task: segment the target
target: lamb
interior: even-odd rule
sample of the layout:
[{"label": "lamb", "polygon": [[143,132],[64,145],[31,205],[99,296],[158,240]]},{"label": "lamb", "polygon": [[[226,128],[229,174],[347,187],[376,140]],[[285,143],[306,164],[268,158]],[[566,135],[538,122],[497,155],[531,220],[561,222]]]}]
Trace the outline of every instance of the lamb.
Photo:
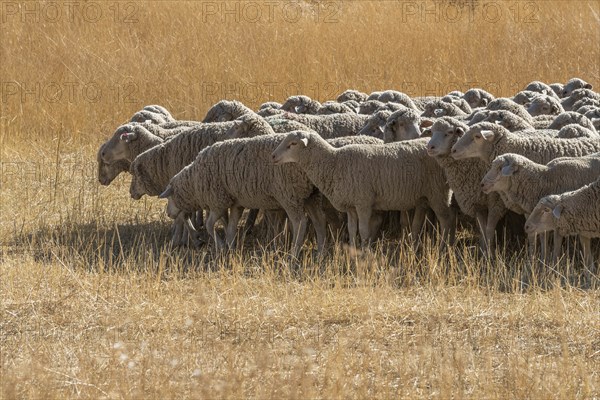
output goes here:
[{"label": "lamb", "polygon": [[[160,198],[168,198],[167,214],[174,219],[181,218],[180,214],[184,213],[186,220],[189,214],[198,209],[209,209],[209,214],[205,225],[208,232],[215,242],[218,250],[224,248],[224,244],[215,231],[215,223],[230,211],[226,232],[226,242],[230,248],[234,246],[238,223],[244,208],[271,210],[285,209],[293,227],[293,238],[292,254],[297,256],[305,235],[307,221],[304,211],[309,213],[317,231],[319,253],[323,250],[325,235],[324,217],[312,199],[315,188],[302,171],[293,165],[278,166],[268,162],[270,155],[287,134],[278,134],[242,139],[229,140],[214,144],[200,152],[193,162],[174,175]],[[193,227],[188,222],[188,228]]]},{"label": "lamb", "polygon": [[[541,198],[526,222],[525,229],[527,233],[541,233],[546,231],[555,230],[562,236],[578,234],[583,247],[584,263],[591,269],[594,264],[591,246],[591,238],[600,237],[600,177],[593,182],[576,190],[556,195],[551,195]],[[586,274],[589,280],[589,270]]]},{"label": "lamb", "polygon": [[290,96],[286,101],[281,107],[281,109],[288,112],[292,112],[300,114],[307,114],[316,115],[321,107],[321,105],[318,101],[314,100],[307,96],[303,95],[297,95],[293,96]]},{"label": "lamb", "polygon": [[343,93],[338,96],[336,100],[340,103],[342,103],[348,101],[355,101],[359,103],[363,102],[367,100],[368,96],[367,94],[356,90],[349,89],[349,90],[344,91]]},{"label": "lamb", "polygon": [[349,113],[325,115],[302,115],[290,113],[285,113],[281,117],[295,121],[300,122],[326,139],[338,137],[356,135],[368,120],[369,116]]},{"label": "lamb", "polygon": [[480,107],[485,107],[496,98],[490,93],[482,89],[478,88],[473,88],[466,91],[463,97],[467,102],[472,109]]},{"label": "lamb", "polygon": [[562,91],[561,98],[566,98],[570,96],[572,92],[578,89],[593,89],[592,85],[579,78],[572,78],[565,84]]},{"label": "lamb", "polygon": [[542,135],[530,136],[522,136],[519,131],[512,133],[500,125],[487,122],[482,122],[471,127],[457,142],[452,148],[452,155],[455,159],[474,158],[479,158],[489,164],[499,155],[506,153],[514,153],[523,155],[536,162],[545,164],[557,157],[572,156],[582,156],[600,151],[600,139],[590,139],[584,138],[573,140],[548,137]]},{"label": "lamb", "polygon": [[133,114],[129,122],[135,122],[142,123],[148,121],[150,121],[155,124],[160,124],[162,123],[175,121],[175,120],[167,109],[159,105],[151,105],[143,107],[143,109]]},{"label": "lamb", "polygon": [[429,126],[434,122],[430,119],[421,117],[417,111],[407,109],[394,112],[388,118],[384,130],[384,142],[388,143],[415,139],[421,137],[422,133],[422,128]]},{"label": "lamb", "polygon": [[550,86],[542,82],[538,81],[533,81],[527,85],[525,89],[527,91],[531,91],[539,93],[543,95],[547,95],[557,99],[559,99],[559,98],[554,91]]},{"label": "lamb", "polygon": [[[490,168],[482,180],[482,189],[485,193],[500,192],[513,204],[518,205],[526,215],[530,215],[541,197],[553,194],[558,194],[577,189],[594,181],[600,174],[600,153],[584,157],[564,157],[558,158],[545,165],[536,163],[523,156],[516,154],[508,153],[497,157],[492,163]],[[557,260],[559,256],[562,237],[555,236],[553,260]]]},{"label": "lamb", "polygon": [[561,102],[561,104],[566,111],[571,111],[574,105],[579,101],[585,99],[590,99],[600,101],[600,94],[595,92],[590,89],[584,89],[577,89],[571,92],[570,96],[565,98]]},{"label": "lamb", "polygon": [[493,239],[496,225],[507,211],[500,197],[495,193],[488,195],[481,192],[480,182],[486,171],[486,163],[478,159],[455,160],[450,155],[452,147],[461,136],[468,130],[468,126],[462,122],[451,117],[442,117],[433,123],[431,127],[431,138],[427,145],[427,152],[443,169],[449,185],[462,212],[467,215],[476,218],[482,233],[482,241],[481,246],[484,251],[491,251],[491,246],[495,243]]},{"label": "lamb", "polygon": [[557,116],[549,126],[549,129],[560,129],[565,126],[569,124],[578,124],[588,129],[597,134],[596,130],[592,122],[585,116],[576,112],[572,111],[567,111],[569,112],[564,112]]},{"label": "lamb", "polygon": [[509,111],[527,121],[528,123],[533,124],[534,122],[533,118],[528,112],[526,108],[516,103],[510,99],[506,98],[496,98],[487,105],[487,109],[493,111],[501,110],[505,110]]},{"label": "lamb", "polygon": [[559,100],[551,96],[547,95],[537,94],[531,101],[531,102],[524,105],[527,109],[530,115],[534,117],[540,115],[557,115],[565,111],[564,110],[559,101]]},{"label": "lamb", "polygon": [[[363,247],[368,244],[373,234],[369,223],[373,210],[406,210],[419,206],[425,198],[441,223],[442,231],[450,236],[450,244],[453,240],[452,228],[455,217],[450,208],[450,192],[441,169],[436,163],[427,156],[425,150],[426,140],[420,139],[412,141],[380,145],[351,145],[336,149],[315,133],[298,131],[290,133],[286,137],[272,154],[274,162],[278,165],[286,163],[296,163],[316,186],[329,200],[337,210],[348,213],[348,229],[351,245],[355,245],[357,222]],[[420,227],[414,226],[414,232],[420,231]]]},{"label": "lamb", "polygon": [[429,103],[425,107],[423,113],[420,115],[423,117],[435,117],[450,116],[462,118],[466,118],[468,114],[455,104],[444,101],[440,99]]},{"label": "lamb", "polygon": [[217,103],[210,108],[202,122],[206,123],[211,122],[224,122],[233,120],[247,113],[252,112],[252,110],[239,101],[234,100],[232,101],[222,100]]},{"label": "lamb", "polygon": [[363,127],[358,133],[358,135],[366,135],[378,138],[383,140],[384,132],[384,128],[386,124],[387,119],[392,115],[392,111],[379,111],[369,117],[367,121]]}]

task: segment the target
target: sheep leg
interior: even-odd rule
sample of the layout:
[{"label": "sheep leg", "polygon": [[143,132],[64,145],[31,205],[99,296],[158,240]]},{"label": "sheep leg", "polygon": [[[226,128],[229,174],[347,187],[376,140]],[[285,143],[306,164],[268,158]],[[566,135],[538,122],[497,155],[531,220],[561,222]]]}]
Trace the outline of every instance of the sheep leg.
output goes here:
[{"label": "sheep leg", "polygon": [[178,216],[178,218],[173,221],[172,228],[173,232],[171,241],[172,245],[176,247],[180,245],[182,238],[182,234],[183,226],[180,221]]},{"label": "sheep leg", "polygon": [[298,257],[301,248],[305,237],[307,225],[308,220],[303,211],[299,212],[291,212],[286,211],[291,222],[293,231],[293,243],[291,251],[294,256]]},{"label": "sheep leg", "polygon": [[487,217],[487,222],[485,226],[485,234],[488,245],[489,254],[493,254],[496,248],[496,227],[501,218],[503,217],[504,213],[500,212],[488,212]]},{"label": "sheep leg", "polygon": [[242,207],[235,207],[235,206],[230,209],[229,218],[226,230],[226,239],[227,245],[229,249],[235,249],[235,244],[237,233],[238,222],[242,215],[244,208]]},{"label": "sheep leg", "polygon": [[258,215],[259,210],[257,209],[251,209],[248,214],[245,224],[244,229],[244,235],[247,235],[251,233],[253,228],[255,224],[256,219]]},{"label": "sheep leg", "polygon": [[593,258],[591,248],[591,238],[583,236],[584,235],[579,235],[582,246],[584,263],[586,281],[591,283],[591,272],[593,268]]},{"label": "sheep leg", "polygon": [[223,241],[216,232],[215,227],[216,222],[221,218],[227,213],[227,209],[211,209],[207,218],[206,222],[205,227],[210,237],[214,240],[216,247],[217,252],[221,251],[225,246]]},{"label": "sheep leg", "polygon": [[363,249],[368,247],[371,241],[371,237],[370,222],[372,213],[372,209],[369,205],[369,207],[356,207],[356,212],[358,220],[359,231],[361,239],[361,246]]},{"label": "sheep leg", "polygon": [[358,224],[358,219],[356,211],[353,209],[347,211],[347,225],[349,237],[349,245],[355,248],[356,246],[356,239]]},{"label": "sheep leg", "polygon": [[442,243],[441,249],[445,248],[446,245],[453,245],[455,238],[455,224],[456,214],[454,209],[444,205],[440,205],[432,204],[432,208],[434,212],[436,217],[440,223],[440,228],[443,242]]},{"label": "sheep leg", "polygon": [[411,232],[414,245],[418,242],[424,224],[426,213],[426,207],[418,205],[415,209],[413,220],[411,226]]},{"label": "sheep leg", "polygon": [[554,230],[554,236],[553,251],[552,262],[553,264],[557,264],[561,254],[562,246],[563,236],[559,234],[557,230]]},{"label": "sheep leg", "polygon": [[325,247],[326,241],[326,236],[327,231],[326,226],[326,219],[324,211],[315,203],[316,201],[310,198],[305,205],[306,210],[312,222],[315,229],[317,241],[317,248],[318,254],[322,254]]}]

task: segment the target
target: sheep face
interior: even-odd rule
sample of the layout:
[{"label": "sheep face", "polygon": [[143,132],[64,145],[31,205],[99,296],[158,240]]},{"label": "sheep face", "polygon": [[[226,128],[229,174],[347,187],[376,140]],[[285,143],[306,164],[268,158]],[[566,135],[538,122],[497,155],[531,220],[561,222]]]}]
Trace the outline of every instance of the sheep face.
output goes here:
[{"label": "sheep face", "polygon": [[391,118],[386,124],[384,129],[383,138],[385,143],[388,143],[415,139],[420,137],[422,133],[421,130],[421,126],[425,127],[431,125],[431,120],[418,117],[416,114],[405,114],[398,118]]},{"label": "sheep face", "polygon": [[562,98],[566,98],[570,96],[572,92],[578,89],[593,89],[592,85],[578,78],[571,78],[564,86],[561,95]]},{"label": "sheep face", "polygon": [[485,127],[478,126],[474,126],[466,133],[453,145],[451,155],[454,159],[479,158],[487,160],[493,149],[497,137],[497,133],[491,130],[486,130]]},{"label": "sheep face", "polygon": [[370,118],[367,122],[363,128],[358,132],[358,135],[365,135],[380,138],[384,137],[384,131],[381,126],[381,125],[385,123],[385,119],[383,121],[378,118]]},{"label": "sheep face", "polygon": [[461,127],[448,126],[447,124],[437,122],[439,123],[434,123],[432,127],[424,132],[424,134],[431,132],[431,138],[427,145],[427,151],[428,155],[434,157],[450,155],[452,147],[465,132]]},{"label": "sheep face", "polygon": [[558,220],[560,216],[561,207],[558,203],[559,197],[554,195],[544,197],[540,200],[526,221],[525,228],[526,233],[531,234],[554,230],[556,229]]},{"label": "sheep face", "polygon": [[463,99],[467,101],[467,102],[471,108],[484,107],[488,106],[488,99],[482,95],[482,89],[470,89],[463,95]]},{"label": "sheep face", "polygon": [[125,160],[121,160],[113,164],[108,164],[101,162],[98,163],[98,180],[102,185],[107,186],[122,172],[129,170],[130,163]]},{"label": "sheep face", "polygon": [[307,147],[309,142],[309,138],[301,132],[291,132],[274,151],[272,154],[272,158],[275,165],[280,165],[286,163],[298,162],[301,154]]},{"label": "sheep face", "polygon": [[525,105],[527,107],[527,111],[531,116],[546,115],[552,115],[559,114],[561,111],[556,103],[552,102],[548,96],[536,96],[531,102]]},{"label": "sheep face", "polygon": [[433,102],[426,105],[424,111],[421,116],[423,117],[427,117],[429,118],[434,117],[438,118],[447,115],[446,109],[441,107],[443,106],[437,102]]},{"label": "sheep face", "polygon": [[246,122],[241,120],[235,120],[233,127],[229,128],[225,135],[226,139],[245,138],[248,133],[250,129],[250,125]]},{"label": "sheep face", "polygon": [[137,139],[137,135],[133,129],[128,129],[125,127],[121,127],[112,138],[103,145],[100,150],[100,157],[104,163],[110,164],[123,159],[130,160],[130,153],[128,144],[132,141]]},{"label": "sheep face", "polygon": [[591,90],[587,89],[576,89],[571,92],[569,96],[564,98],[561,103],[564,109],[568,111],[571,110],[575,103],[587,97],[594,98],[594,94]]},{"label": "sheep face", "polygon": [[513,97],[513,101],[518,104],[523,105],[530,103],[537,93],[537,92],[532,91],[528,90],[525,90],[518,93]]},{"label": "sheep face", "polygon": [[502,156],[500,156],[493,161],[490,168],[481,181],[481,187],[483,192],[487,194],[493,191],[507,191],[510,187],[510,176],[517,171],[516,164],[512,164],[509,160]]}]

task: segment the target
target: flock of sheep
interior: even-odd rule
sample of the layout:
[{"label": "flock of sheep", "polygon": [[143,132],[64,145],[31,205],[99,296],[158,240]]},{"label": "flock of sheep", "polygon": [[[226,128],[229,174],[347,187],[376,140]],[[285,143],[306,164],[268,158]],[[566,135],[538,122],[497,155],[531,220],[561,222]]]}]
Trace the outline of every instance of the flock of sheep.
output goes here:
[{"label": "flock of sheep", "polygon": [[[349,244],[355,246],[358,232],[362,246],[368,246],[383,229],[395,226],[388,220],[399,219],[398,229],[407,230],[415,243],[427,230],[423,228],[427,216],[438,224],[436,231],[444,243],[453,244],[458,218],[474,219],[484,253],[494,251],[496,226],[508,212],[526,216],[525,230],[533,250],[539,234],[541,257],[556,262],[563,254],[563,237],[578,234],[585,264],[592,267],[595,262],[590,240],[600,236],[600,95],[584,80],[575,77],[563,85],[535,81],[511,98],[497,98],[482,89],[452,92],[442,97],[410,97],[393,89],[369,94],[347,89],[334,101],[320,103],[306,96],[290,96],[283,104],[267,102],[256,112],[237,101],[220,101],[210,109],[202,122],[176,120],[162,106],[146,106],[124,124],[98,150],[99,183],[109,185],[122,171],[132,174],[130,194],[136,200],[145,195],[168,198],[167,215],[174,220],[173,244],[202,244],[197,230],[203,225],[218,251],[235,247],[239,234],[238,224],[245,209],[249,210],[243,232],[251,230],[261,209],[264,223],[279,230],[287,216],[292,234],[292,255],[300,252],[310,220],[313,227],[319,252],[323,252],[331,232],[337,239],[346,225]],[[224,239],[215,228],[219,219],[225,224]]]}]

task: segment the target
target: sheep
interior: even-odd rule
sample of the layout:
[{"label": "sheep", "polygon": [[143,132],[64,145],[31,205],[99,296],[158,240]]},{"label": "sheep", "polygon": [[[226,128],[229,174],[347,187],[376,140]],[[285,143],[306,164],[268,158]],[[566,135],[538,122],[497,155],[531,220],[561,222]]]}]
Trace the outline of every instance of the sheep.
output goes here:
[{"label": "sheep", "polygon": [[532,125],[534,121],[532,116],[528,113],[526,108],[516,103],[510,99],[506,98],[496,98],[487,105],[487,109],[492,111],[503,110],[507,110],[520,117]]},{"label": "sheep", "polygon": [[472,109],[466,101],[460,97],[448,95],[442,97],[441,100],[455,105],[461,109],[464,113],[470,114],[472,113]]},{"label": "sheep", "polygon": [[576,112],[572,111],[567,111],[569,112],[564,112],[557,116],[549,126],[548,129],[560,129],[565,126],[569,124],[578,124],[584,127],[597,134],[598,134],[592,122],[585,116]]},{"label": "sheep", "polygon": [[443,169],[449,185],[462,212],[467,215],[475,218],[482,233],[481,248],[489,252],[494,242],[493,237],[497,223],[507,211],[497,193],[486,195],[481,191],[480,182],[486,171],[486,163],[478,159],[455,160],[450,156],[452,147],[461,136],[468,130],[468,126],[462,122],[451,117],[442,117],[433,123],[431,127],[431,138],[427,145],[427,152]]},{"label": "sheep", "polygon": [[524,90],[519,92],[512,97],[512,100],[516,103],[522,105],[524,105],[531,102],[532,99],[541,93],[538,92],[526,90]]},{"label": "sheep", "polygon": [[257,114],[265,118],[272,116],[281,115],[287,113],[287,112],[279,108],[271,107],[266,107],[257,111]]},{"label": "sheep", "polygon": [[492,94],[488,92],[483,89],[477,88],[473,88],[466,91],[463,97],[467,102],[472,109],[480,107],[486,107],[489,103],[495,99],[495,98]]},{"label": "sheep", "polygon": [[[315,133],[298,131],[289,134],[272,154],[273,160],[277,165],[287,163],[296,163],[337,210],[347,213],[350,244],[355,247],[357,223],[363,247],[368,244],[373,234],[369,225],[370,219],[374,210],[407,210],[420,205],[425,198],[440,222],[442,229],[452,244],[454,216],[450,207],[450,192],[441,169],[435,162],[428,157],[425,150],[426,140],[420,139],[411,141],[380,145],[353,145],[335,148]],[[421,227],[413,225],[413,232],[419,232]]]},{"label": "sheep", "polygon": [[557,99],[558,100],[559,98],[554,91],[550,86],[542,82],[538,81],[532,81],[526,86],[525,90],[527,91],[531,91],[539,93],[543,95],[547,95]]},{"label": "sheep", "polygon": [[155,124],[160,124],[162,123],[175,121],[170,112],[163,107],[159,105],[148,105],[141,110],[133,114],[129,122],[136,122],[141,123],[149,121]]},{"label": "sheep", "polygon": [[562,138],[598,138],[598,133],[582,126],[578,124],[569,124],[562,127],[558,132],[557,137]]},{"label": "sheep", "polygon": [[557,115],[565,111],[561,105],[559,100],[553,96],[538,94],[528,103],[524,105],[526,107],[529,114],[534,117],[540,115]]},{"label": "sheep", "polygon": [[325,115],[302,115],[290,113],[282,114],[281,117],[302,123],[322,136],[327,139],[336,137],[356,135],[368,120],[369,116],[349,113]]},{"label": "sheep", "polygon": [[[536,163],[523,156],[511,153],[507,153],[497,157],[492,163],[490,169],[483,178],[481,183],[483,192],[488,193],[493,191],[502,193],[511,203],[519,206],[526,215],[530,215],[541,197],[553,194],[558,194],[577,189],[595,180],[600,174],[600,154],[594,154],[584,157],[563,157],[553,160],[546,165]],[[562,239],[559,235],[555,235],[553,260],[558,260]]]},{"label": "sheep", "polygon": [[421,137],[422,133],[422,128],[429,126],[433,123],[431,119],[427,118],[421,117],[417,111],[409,109],[395,111],[389,116],[385,125],[383,138],[385,143],[388,143],[415,139]]},{"label": "sheep", "polygon": [[[525,229],[527,233],[540,233],[553,230],[557,231],[559,235],[564,236],[578,234],[583,248],[584,264],[591,269],[594,264],[591,246],[591,238],[600,237],[600,177],[593,182],[576,190],[556,195],[551,195],[541,198],[526,222]],[[589,269],[585,272],[589,280]]]},{"label": "sheep", "polygon": [[367,94],[356,90],[349,89],[349,90],[344,91],[343,93],[338,96],[336,100],[340,103],[342,103],[348,101],[355,101],[359,103],[363,102],[367,100],[368,96]]},{"label": "sheep", "polygon": [[210,108],[202,122],[206,123],[213,122],[224,122],[233,120],[247,113],[252,112],[252,110],[239,101],[234,100],[232,101],[222,100],[217,103]]},{"label": "sheep", "polygon": [[369,115],[373,114],[374,112],[384,106],[385,106],[386,103],[381,102],[377,100],[367,100],[359,105],[358,112],[358,114],[362,114]]},{"label": "sheep", "polygon": [[353,112],[358,113],[359,107],[360,107],[360,103],[354,100],[348,100],[344,102],[340,104],[342,104],[352,110]]},{"label": "sheep", "polygon": [[381,94],[377,100],[384,103],[395,103],[400,104],[408,108],[416,110],[420,110],[415,104],[411,98],[407,94],[393,90],[388,90],[381,93]]},{"label": "sheep", "polygon": [[167,130],[163,130],[156,125],[152,124],[142,124],[130,123],[118,127],[111,138],[103,144],[100,153],[100,158],[103,163],[110,164],[124,159],[130,162],[138,155],[144,151],[161,143],[166,137],[170,136],[171,131]]},{"label": "sheep", "polygon": [[453,103],[449,103],[440,99],[431,102],[426,105],[423,112],[420,116],[427,117],[435,117],[450,116],[462,118],[465,118],[469,115],[459,107]]},{"label": "sheep", "polygon": [[[579,101],[585,99],[590,99],[600,101],[600,94],[593,91],[590,89],[581,88],[583,89],[577,89],[571,92],[571,94],[567,97],[562,99],[561,104],[566,111],[571,111],[574,105]],[[579,104],[583,105],[582,103]]]},{"label": "sheep", "polygon": [[600,151],[600,139],[591,139],[583,138],[574,140],[568,139],[560,139],[541,135],[531,136],[523,136],[516,132],[512,133],[500,125],[487,122],[482,122],[471,127],[467,133],[460,138],[452,148],[452,155],[455,159],[472,158],[479,158],[489,164],[499,155],[506,153],[514,153],[523,155],[538,163],[546,163],[557,157],[570,156],[581,156]]},{"label": "sheep", "polygon": [[294,96],[290,96],[281,107],[281,109],[288,112],[292,112],[300,114],[310,114],[315,115],[321,107],[321,105],[318,101],[314,100],[307,96],[303,95],[296,95]]},{"label": "sheep", "polygon": [[440,100],[440,97],[434,96],[419,96],[412,98],[413,103],[414,103],[418,110],[422,111],[430,103]]},{"label": "sheep", "polygon": [[588,110],[584,113],[584,116],[588,118],[592,123],[596,129],[596,131],[600,132],[600,107],[596,107]]},{"label": "sheep", "polygon": [[269,108],[271,108],[280,109],[282,105],[281,103],[270,101],[271,102],[266,102],[261,104],[259,108],[259,111],[262,110]]},{"label": "sheep", "polygon": [[574,111],[581,113],[583,113],[579,110],[586,106],[599,107],[600,107],[600,99],[597,99],[585,97],[579,100],[578,100],[573,104],[572,109]]},{"label": "sheep", "polygon": [[[476,109],[472,114],[467,117],[467,125],[469,125],[470,126],[483,121],[487,118],[488,118],[490,114],[495,111],[484,109]],[[503,111],[507,111],[505,110],[500,110]]]},{"label": "sheep", "polygon": [[578,89],[593,89],[592,85],[579,78],[572,78],[565,84],[562,90],[561,98],[566,98],[570,96],[572,92]]},{"label": "sheep", "polygon": [[385,111],[380,111],[370,116],[367,121],[363,127],[358,133],[358,135],[366,135],[375,137],[383,140],[384,132],[384,128],[386,124],[387,119],[392,115],[391,111],[383,110]]},{"label": "sheep", "polygon": [[512,132],[526,130],[531,130],[535,128],[532,125],[520,117],[506,110],[498,110],[489,112],[488,116],[481,121],[495,122]]},{"label": "sheep", "polygon": [[315,188],[304,173],[294,165],[276,165],[268,161],[270,155],[287,134],[278,134],[242,139],[235,139],[217,143],[201,151],[192,163],[173,176],[165,190],[160,194],[160,198],[168,198],[167,213],[173,219],[179,218],[181,213],[188,215],[196,209],[205,208],[209,210],[206,226],[208,232],[215,242],[218,250],[225,247],[214,228],[216,222],[230,211],[226,231],[226,243],[230,248],[234,246],[238,223],[244,208],[272,210],[284,209],[293,226],[293,237],[292,254],[297,256],[304,238],[307,220],[304,211],[309,213],[317,231],[319,253],[323,250],[325,238],[324,217],[312,199]]},{"label": "sheep", "polygon": [[562,98],[562,94],[564,89],[564,85],[560,83],[553,83],[548,85],[550,86],[550,87],[559,98]]},{"label": "sheep", "polygon": [[316,115],[324,115],[344,113],[356,113],[355,110],[346,105],[345,104],[331,101],[329,101],[322,104],[321,106],[317,111]]},{"label": "sheep", "polygon": [[271,117],[266,119],[253,112],[252,113],[246,114],[236,119],[225,134],[225,138],[229,139],[240,138],[246,138],[264,135],[273,135],[277,133],[281,133],[290,132],[296,130],[309,130],[309,128],[299,122],[291,120]]},{"label": "sheep", "polygon": [[451,96],[461,98],[463,98],[464,94],[464,93],[458,90],[455,90],[450,92],[445,96]]},{"label": "sheep", "polygon": [[371,93],[370,93],[365,101],[378,100],[379,100],[379,98],[383,92],[384,91],[375,91]]}]

